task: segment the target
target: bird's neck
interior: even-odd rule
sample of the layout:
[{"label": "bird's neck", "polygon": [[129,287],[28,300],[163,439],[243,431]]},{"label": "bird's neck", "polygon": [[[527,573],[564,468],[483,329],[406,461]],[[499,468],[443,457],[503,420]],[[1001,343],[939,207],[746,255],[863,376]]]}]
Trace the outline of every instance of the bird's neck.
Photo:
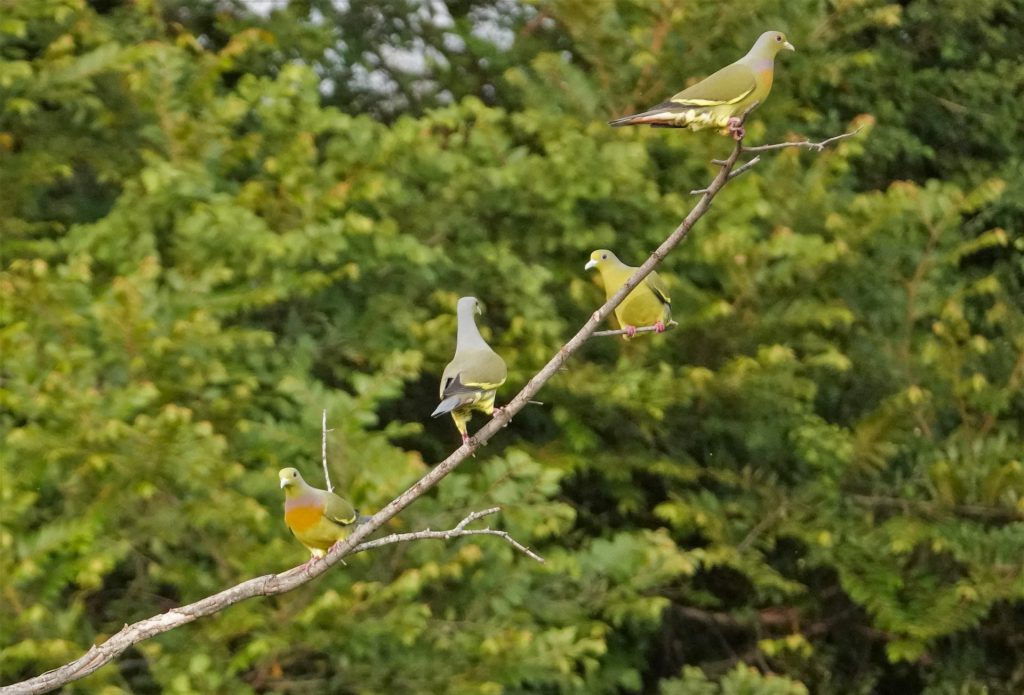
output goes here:
[{"label": "bird's neck", "polygon": [[457,343],[456,350],[468,348],[472,349],[481,347],[485,348],[489,347],[482,337],[475,323],[472,306],[467,310],[460,310],[458,316]]},{"label": "bird's neck", "polygon": [[286,505],[300,504],[308,498],[312,497],[311,493],[312,489],[306,486],[291,485],[285,488],[285,495]]},{"label": "bird's neck", "polygon": [[[620,261],[606,262],[599,266],[602,277],[614,282],[618,281],[624,274],[623,283],[636,269],[626,265]],[[612,291],[616,291],[619,287],[615,287]]]}]

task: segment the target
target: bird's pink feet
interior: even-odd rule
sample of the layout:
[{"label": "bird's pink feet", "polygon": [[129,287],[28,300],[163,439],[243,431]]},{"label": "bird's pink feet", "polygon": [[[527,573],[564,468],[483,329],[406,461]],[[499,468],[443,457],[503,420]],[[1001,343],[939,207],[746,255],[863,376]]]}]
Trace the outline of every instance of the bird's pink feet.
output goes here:
[{"label": "bird's pink feet", "polygon": [[745,136],[745,128],[742,126],[741,121],[738,117],[731,117],[728,121],[728,129],[733,138],[737,141],[742,140]]},{"label": "bird's pink feet", "polygon": [[624,328],[626,335],[631,338],[635,336],[637,332],[637,328],[632,325],[625,325]]},{"label": "bird's pink feet", "polygon": [[309,560],[302,565],[302,569],[305,574],[310,574],[311,569],[318,559],[316,556],[311,556]]},{"label": "bird's pink feet", "polygon": [[469,441],[470,437],[466,434],[462,434],[462,441],[463,445],[465,445],[469,443]]},{"label": "bird's pink feet", "polygon": [[663,321],[659,320],[654,324],[654,328],[656,333],[662,333],[666,331],[666,327]]}]

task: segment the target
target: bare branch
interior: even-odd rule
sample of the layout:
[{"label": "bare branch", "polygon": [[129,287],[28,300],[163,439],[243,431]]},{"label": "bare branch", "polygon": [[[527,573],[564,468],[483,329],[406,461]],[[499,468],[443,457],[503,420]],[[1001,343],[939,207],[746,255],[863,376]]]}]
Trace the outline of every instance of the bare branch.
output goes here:
[{"label": "bare branch", "polygon": [[330,480],[327,459],[327,409],[325,408],[322,415],[322,462],[324,473],[326,487],[329,492],[333,492],[334,488]]},{"label": "bare branch", "polygon": [[[710,207],[712,200],[728,182],[738,159],[744,151],[754,152],[787,147],[810,147],[819,150],[826,144],[853,135],[856,131],[815,144],[789,143],[744,150],[741,139],[736,142],[730,155],[720,165],[720,170],[682,222],[632,275],[555,354],[505,406],[495,411],[495,416],[472,437],[365,522],[357,526],[347,538],[334,546],[323,559],[304,569],[300,566],[281,573],[256,577],[197,601],[128,625],[98,645],[94,645],[81,657],[56,669],[19,683],[0,688],[0,695],[39,693],[46,692],[88,675],[140,642],[198,619],[218,612],[234,604],[250,598],[275,595],[290,591],[322,574],[364,545],[364,540],[442,480],[510,422],[519,411],[529,403],[545,384],[560,371],[568,360],[595,332],[598,326],[623,300],[684,238]],[[482,535],[498,535],[502,533],[484,529]],[[738,122],[740,127],[753,105]],[[457,527],[449,533],[464,533]]]},{"label": "bare branch", "polygon": [[484,535],[496,536],[504,540],[517,550],[537,562],[544,563],[544,559],[536,553],[516,540],[507,532],[488,528],[482,529],[465,529],[466,525],[486,516],[494,514],[500,511],[500,506],[471,513],[452,529],[445,531],[434,531],[427,529],[420,531],[401,534],[394,534],[363,543],[353,548],[350,554],[353,554],[395,543],[432,539],[445,540],[467,536]]},{"label": "bare branch", "polygon": [[755,153],[771,151],[789,148],[802,148],[809,149],[816,152],[821,152],[825,147],[838,141],[852,137],[858,134],[863,128],[859,127],[854,130],[835,136],[826,139],[819,142],[813,142],[806,140],[748,147],[743,147],[744,153]]},{"label": "bare branch", "polygon": [[729,176],[729,181],[741,175],[757,164],[760,160],[760,156],[758,155],[742,165],[734,169]]},{"label": "bare branch", "polygon": [[[613,330],[596,331],[590,337],[600,337],[626,335],[629,333],[624,329],[617,329]],[[635,334],[652,332],[656,332],[656,327],[652,325],[650,326],[643,326],[635,327]],[[678,326],[678,322],[672,320],[667,324],[665,326],[665,332]]]},{"label": "bare branch", "polygon": [[[823,151],[826,146],[841,140],[852,137],[858,134],[863,128],[859,127],[854,130],[813,143],[808,140],[779,143],[749,147],[741,146],[742,153],[757,153],[790,148],[804,148],[819,152]],[[738,167],[733,168],[729,175],[729,181],[741,175],[757,164],[761,160],[759,155]],[[723,168],[729,164],[728,160],[713,159],[710,163]],[[689,191],[691,195],[704,195],[709,191],[706,187]]]}]

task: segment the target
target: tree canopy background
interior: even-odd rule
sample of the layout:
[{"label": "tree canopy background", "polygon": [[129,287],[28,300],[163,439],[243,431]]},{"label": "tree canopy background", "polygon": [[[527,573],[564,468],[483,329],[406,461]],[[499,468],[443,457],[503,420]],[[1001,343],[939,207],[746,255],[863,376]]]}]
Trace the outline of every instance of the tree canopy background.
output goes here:
[{"label": "tree canopy background", "polygon": [[525,382],[600,303],[603,292],[582,267],[591,249],[605,246],[637,265],[684,215],[730,141],[712,133],[607,128],[606,119],[652,104],[741,55],[764,28],[786,30],[798,53],[780,56],[773,95],[748,123],[748,142],[828,136],[861,124],[862,135],[822,154],[781,151],[732,184],[661,270],[671,285],[678,330],[634,340],[595,339],[490,446],[391,524],[394,530],[446,527],[471,510],[501,504],[501,525],[549,559],[542,567],[491,539],[396,546],[358,557],[292,594],[249,602],[149,641],[66,692],[368,693],[1018,693],[1024,690],[1024,139],[1024,7],[1019,1],[739,0],[704,2],[657,0],[295,0],[285,3],[196,0],[4,0],[0,5],[0,223],[3,237],[0,540],[0,682],[9,683],[64,663],[124,624],[306,558],[281,522],[276,470],[292,465],[319,482],[320,413],[329,408],[332,478],[364,512],[378,508],[459,443],[450,421],[430,421],[440,373],[454,346],[454,301],[469,293],[485,302],[484,332],[511,367],[499,404]]}]

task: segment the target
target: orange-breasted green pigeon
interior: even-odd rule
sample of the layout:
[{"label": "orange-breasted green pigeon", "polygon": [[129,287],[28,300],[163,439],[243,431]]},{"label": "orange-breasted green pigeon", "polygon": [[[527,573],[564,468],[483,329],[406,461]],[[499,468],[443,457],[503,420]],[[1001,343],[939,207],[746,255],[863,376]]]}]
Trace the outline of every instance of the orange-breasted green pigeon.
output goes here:
[{"label": "orange-breasted green pigeon", "polygon": [[752,104],[763,104],[772,87],[775,55],[781,50],[796,50],[780,31],[767,31],[760,36],[746,55],[694,85],[680,92],[668,100],[641,113],[627,116],[611,121],[609,125],[618,126],[647,124],[656,127],[674,127],[695,130],[711,127],[732,133],[737,140],[744,135],[739,118]]},{"label": "orange-breasted green pigeon", "polygon": [[507,371],[505,362],[483,339],[475,323],[475,314],[482,313],[480,302],[474,297],[461,297],[457,305],[457,331],[455,355],[443,372],[440,384],[440,402],[431,417],[438,417],[446,413],[450,413],[465,444],[469,439],[467,425],[474,409],[489,415],[493,415],[496,390],[506,381]]},{"label": "orange-breasted green pigeon", "polygon": [[[671,300],[666,287],[659,275],[652,271],[638,286],[634,288],[614,310],[614,316],[619,325],[627,332],[623,337],[627,339],[633,337],[638,326],[654,326],[656,332],[663,332],[671,319]],[[635,272],[637,268],[625,264],[612,252],[606,249],[594,250],[584,269],[598,268],[605,289],[606,298],[610,299],[626,282]]]},{"label": "orange-breasted green pigeon", "polygon": [[361,516],[348,501],[331,492],[312,487],[306,483],[296,468],[285,468],[279,471],[280,485],[285,494],[284,515],[285,523],[294,535],[311,553],[311,561],[324,557],[333,545],[346,537],[352,525],[365,521],[368,517]]}]

